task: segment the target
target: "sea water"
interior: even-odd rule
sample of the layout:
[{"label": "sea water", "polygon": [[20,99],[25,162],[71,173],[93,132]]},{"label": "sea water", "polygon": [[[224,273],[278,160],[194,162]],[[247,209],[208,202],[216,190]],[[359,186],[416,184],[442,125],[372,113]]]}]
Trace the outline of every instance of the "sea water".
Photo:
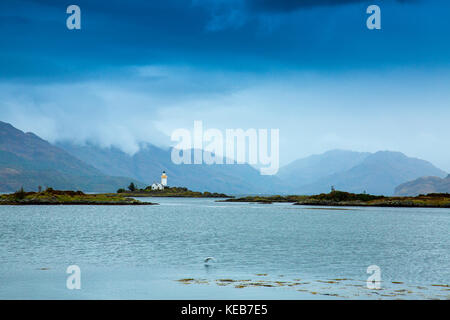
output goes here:
[{"label": "sea water", "polygon": [[[139,198],[143,201],[158,202],[158,206],[0,206],[0,299],[437,299],[450,299],[450,209],[383,208],[346,207],[342,208],[299,206],[288,204],[265,204],[217,202],[213,199],[167,198]],[[81,288],[72,290],[67,288],[67,266],[79,266]],[[379,267],[381,280],[379,290],[367,288],[367,268],[374,265]],[[206,257],[214,257],[214,262],[205,264]]]}]

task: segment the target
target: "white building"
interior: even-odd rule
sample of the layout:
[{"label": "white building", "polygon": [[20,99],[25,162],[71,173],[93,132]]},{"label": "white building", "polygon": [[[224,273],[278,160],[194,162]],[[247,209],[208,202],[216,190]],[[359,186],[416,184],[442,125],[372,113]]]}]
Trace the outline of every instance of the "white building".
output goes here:
[{"label": "white building", "polygon": [[152,190],[164,190],[164,186],[160,183],[153,183],[151,187]]}]

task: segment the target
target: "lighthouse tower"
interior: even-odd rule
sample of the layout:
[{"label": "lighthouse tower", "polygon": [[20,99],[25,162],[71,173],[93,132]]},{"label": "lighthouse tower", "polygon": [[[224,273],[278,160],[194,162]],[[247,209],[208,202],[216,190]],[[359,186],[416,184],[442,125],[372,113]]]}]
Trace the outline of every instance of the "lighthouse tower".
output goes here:
[{"label": "lighthouse tower", "polygon": [[167,176],[165,172],[164,170],[161,176],[161,183],[163,186],[167,186]]}]

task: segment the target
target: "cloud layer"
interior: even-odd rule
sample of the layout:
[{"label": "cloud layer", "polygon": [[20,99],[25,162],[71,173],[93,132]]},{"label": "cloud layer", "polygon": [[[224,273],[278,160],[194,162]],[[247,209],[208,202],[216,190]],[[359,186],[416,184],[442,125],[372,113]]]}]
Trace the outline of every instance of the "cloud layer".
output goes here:
[{"label": "cloud layer", "polygon": [[16,0],[0,2],[0,120],[10,122],[21,129],[34,132],[51,141],[73,139],[80,143],[91,141],[105,146],[114,145],[130,153],[135,152],[143,141],[168,146],[170,132],[179,127],[190,128],[194,120],[202,120],[206,126],[217,128],[280,128],[281,161],[285,163],[299,157],[336,148],[370,151],[389,149],[428,159],[450,172],[450,158],[446,151],[450,138],[445,121],[448,117],[450,73],[450,42],[444,41],[450,32],[449,3],[442,1],[379,1],[382,11],[382,31],[370,31],[365,27],[367,1],[267,1],[217,0],[119,1],[77,0],[82,12],[82,31],[72,32],[65,27],[66,7],[61,1]]}]

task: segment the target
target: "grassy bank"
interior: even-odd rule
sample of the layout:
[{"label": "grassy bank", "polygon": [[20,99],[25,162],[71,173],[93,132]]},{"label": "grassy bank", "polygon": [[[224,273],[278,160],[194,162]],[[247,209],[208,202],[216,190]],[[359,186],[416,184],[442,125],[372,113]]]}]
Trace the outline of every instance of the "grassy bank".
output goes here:
[{"label": "grassy bank", "polygon": [[178,197],[201,198],[232,198],[226,194],[220,193],[202,192],[192,191],[186,188],[180,187],[165,187],[164,190],[152,190],[151,187],[146,187],[148,188],[131,191],[129,190],[119,189],[117,195],[122,195],[128,197]]},{"label": "grassy bank", "polygon": [[0,195],[0,205],[151,205],[156,203],[143,202],[120,195],[110,194],[86,194],[80,191],[61,191],[50,189],[40,192],[27,192],[20,190],[12,194]]}]

